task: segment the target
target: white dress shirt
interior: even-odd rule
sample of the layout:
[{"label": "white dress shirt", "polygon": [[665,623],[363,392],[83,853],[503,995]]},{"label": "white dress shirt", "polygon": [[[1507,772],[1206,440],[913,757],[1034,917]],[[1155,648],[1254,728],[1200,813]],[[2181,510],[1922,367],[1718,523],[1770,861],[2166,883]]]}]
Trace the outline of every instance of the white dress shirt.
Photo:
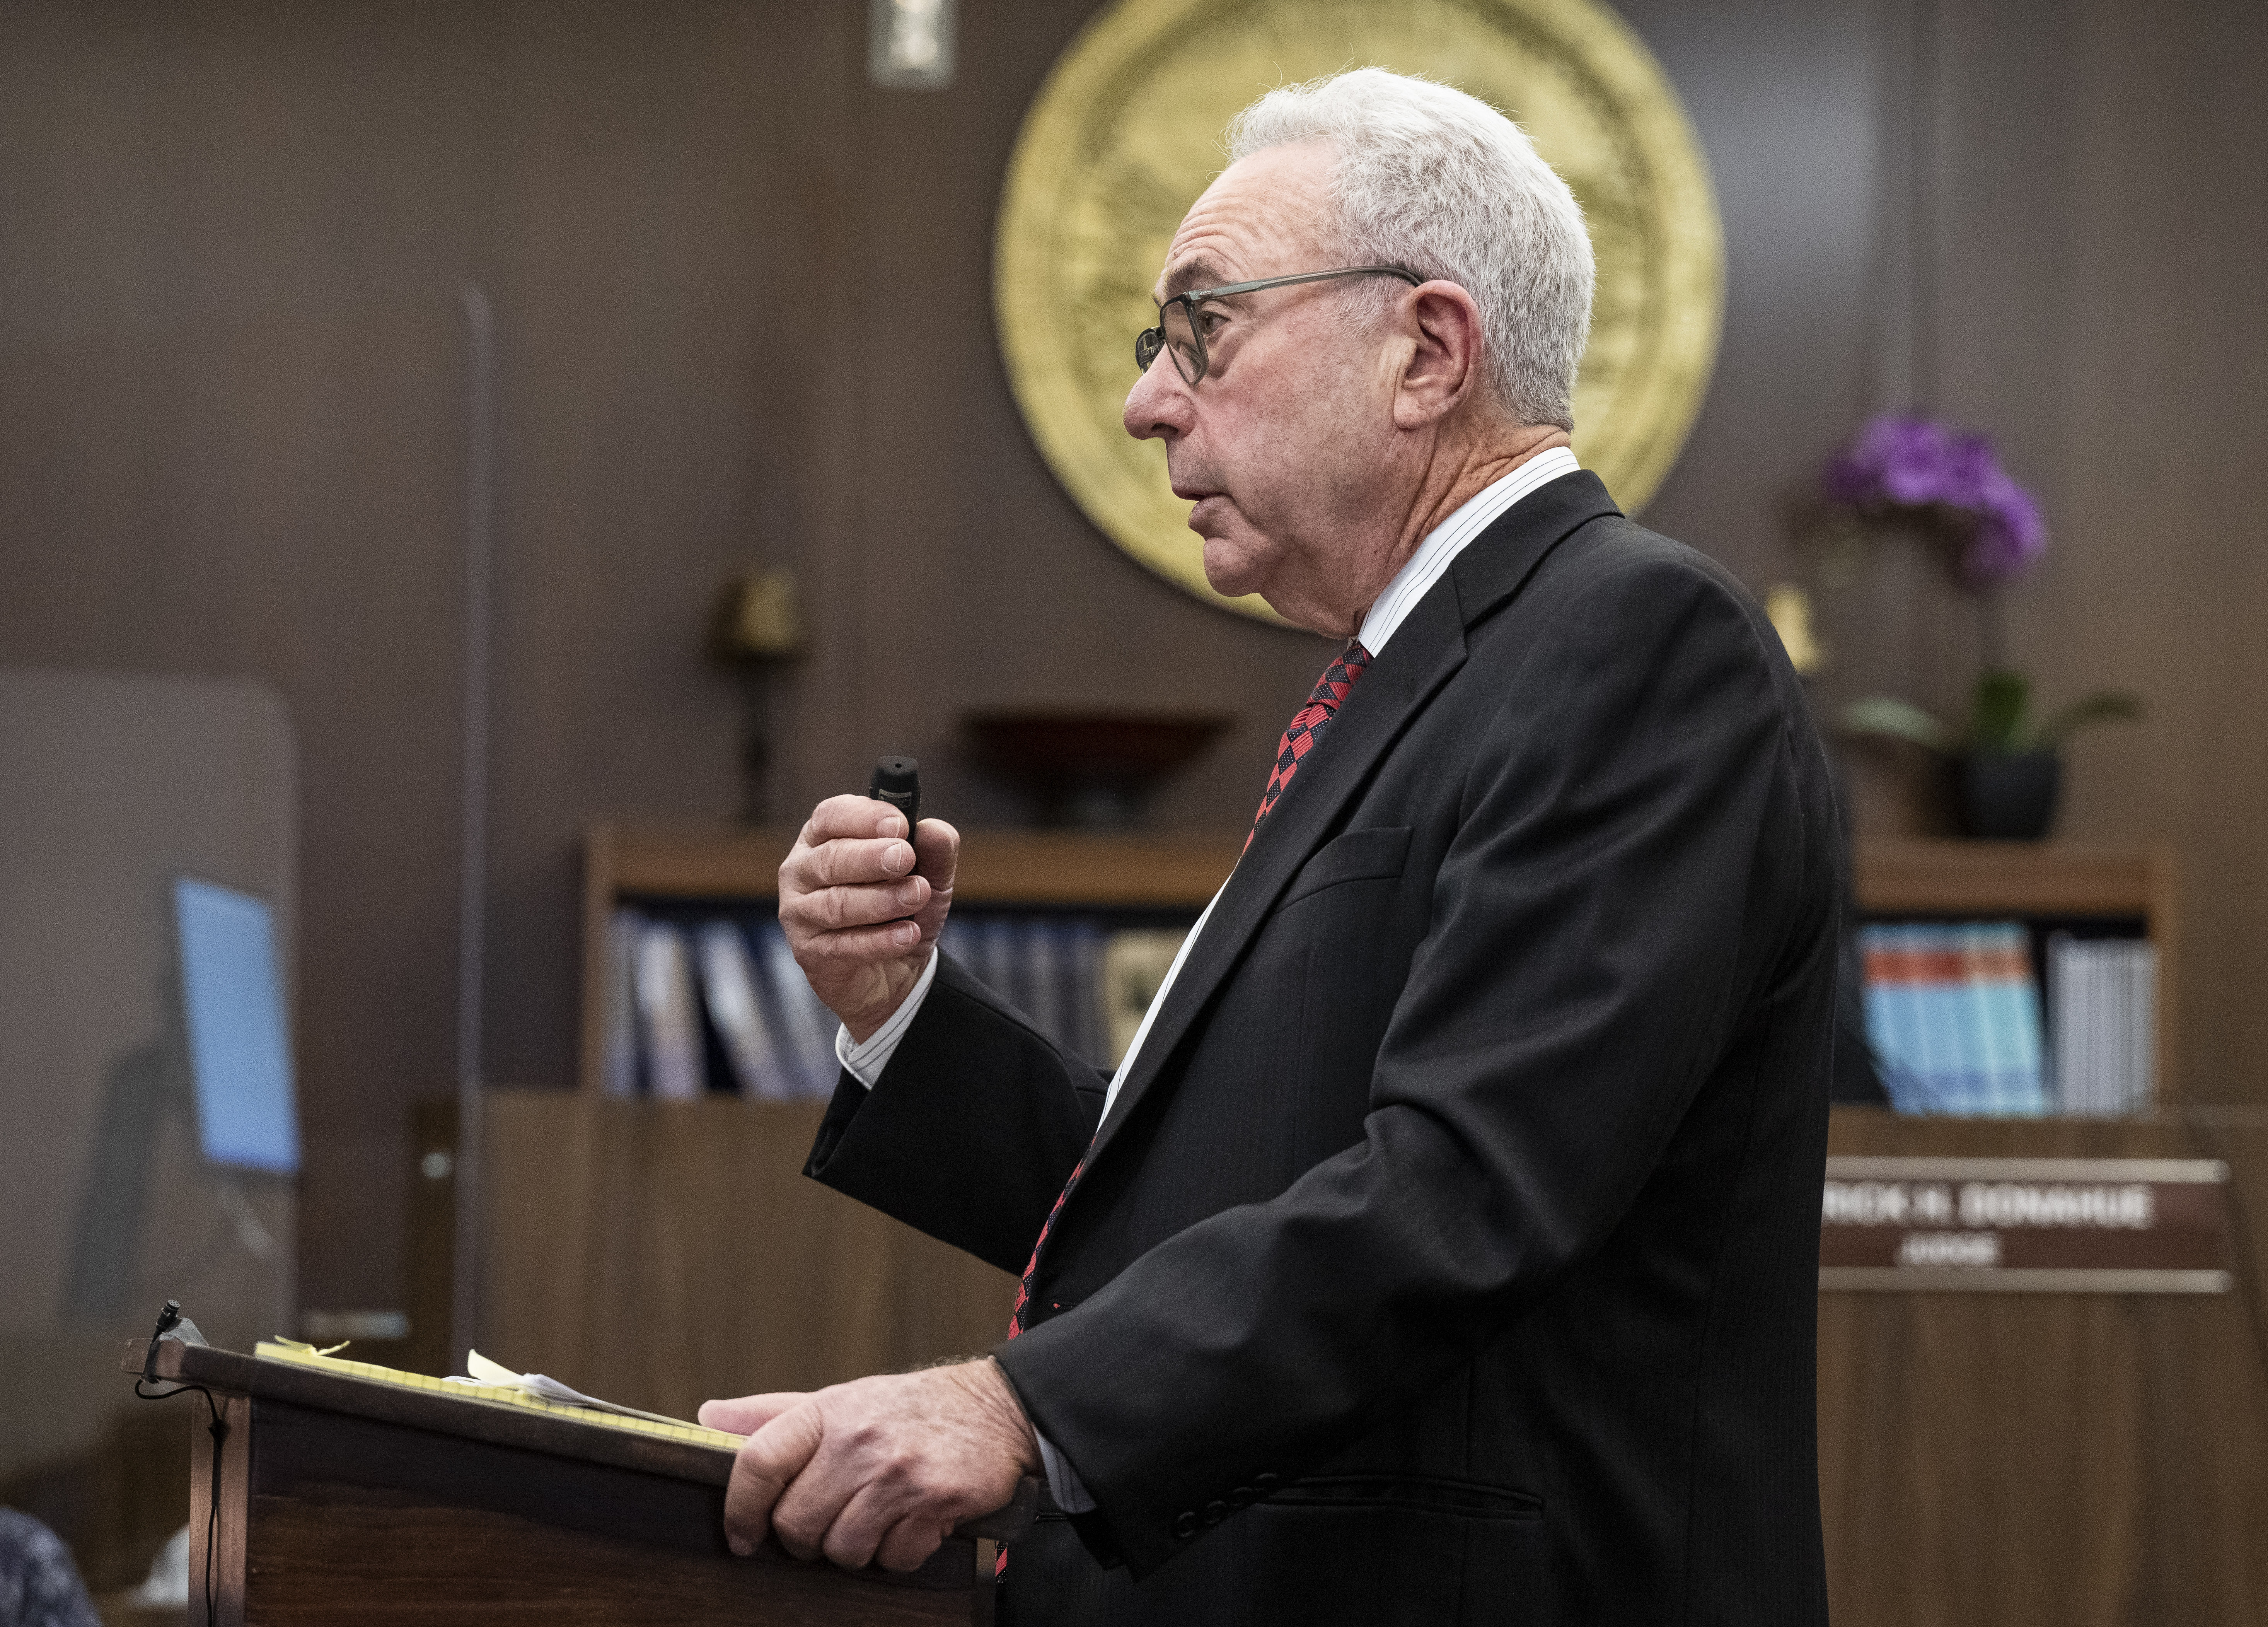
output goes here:
[{"label": "white dress shirt", "polygon": [[[1560,447],[1538,455],[1476,493],[1426,536],[1371,606],[1356,637],[1373,659],[1382,653],[1395,630],[1466,547],[1519,500],[1549,482],[1580,469],[1572,451]],[[846,1028],[838,1030],[835,1047],[841,1064],[863,1085],[871,1089],[882,1074],[933,982],[938,960],[934,950],[916,984],[896,1011],[865,1042],[853,1044]],[[1107,1120],[1177,976],[1219,899],[1218,891],[1180,946],[1108,1086],[1101,1118]],[[1085,1512],[1096,1505],[1075,1470],[1042,1435],[1037,1438],[1053,1500],[1066,1512]]]}]

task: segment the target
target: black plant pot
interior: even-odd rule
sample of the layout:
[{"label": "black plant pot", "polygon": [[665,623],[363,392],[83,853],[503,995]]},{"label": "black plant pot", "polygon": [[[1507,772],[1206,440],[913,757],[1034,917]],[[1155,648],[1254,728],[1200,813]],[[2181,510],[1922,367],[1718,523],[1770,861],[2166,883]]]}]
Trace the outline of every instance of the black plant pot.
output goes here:
[{"label": "black plant pot", "polygon": [[1974,839],[2036,840],[2047,836],[2057,812],[2060,782],[2060,761],[2058,752],[2049,750],[2011,754],[1976,753],[1962,757],[1959,763],[1959,810],[1963,833]]}]

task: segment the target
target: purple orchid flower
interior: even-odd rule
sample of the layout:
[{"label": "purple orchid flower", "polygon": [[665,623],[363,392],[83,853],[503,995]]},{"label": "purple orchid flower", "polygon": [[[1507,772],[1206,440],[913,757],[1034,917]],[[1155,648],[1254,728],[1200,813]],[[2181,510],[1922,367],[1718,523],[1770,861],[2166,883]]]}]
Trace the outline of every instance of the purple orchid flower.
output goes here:
[{"label": "purple orchid flower", "polygon": [[1848,447],[1830,462],[1822,478],[1826,494],[1834,501],[1860,507],[1945,507],[1970,515],[1976,523],[1962,562],[1965,573],[1980,587],[2008,579],[2028,566],[2044,551],[2048,539],[2044,520],[2036,500],[2000,467],[1988,439],[1916,416],[1882,415],[1868,422]]}]

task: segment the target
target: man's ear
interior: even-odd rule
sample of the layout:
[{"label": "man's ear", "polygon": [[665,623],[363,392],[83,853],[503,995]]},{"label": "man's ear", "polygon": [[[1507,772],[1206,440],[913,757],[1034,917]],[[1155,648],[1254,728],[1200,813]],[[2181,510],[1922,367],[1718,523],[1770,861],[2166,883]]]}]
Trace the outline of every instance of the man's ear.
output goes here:
[{"label": "man's ear", "polygon": [[1447,417],[1479,389],[1484,343],[1476,302],[1462,285],[1435,279],[1410,291],[1402,302],[1400,315],[1405,341],[1412,345],[1397,384],[1394,410],[1397,427],[1414,430]]}]

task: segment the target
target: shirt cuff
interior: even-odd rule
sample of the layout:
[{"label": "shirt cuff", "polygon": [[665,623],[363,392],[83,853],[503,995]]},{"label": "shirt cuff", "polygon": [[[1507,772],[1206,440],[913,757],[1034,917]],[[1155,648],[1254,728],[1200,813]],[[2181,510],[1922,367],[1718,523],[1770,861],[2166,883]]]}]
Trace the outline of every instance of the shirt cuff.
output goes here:
[{"label": "shirt cuff", "polygon": [[846,1027],[839,1027],[834,1047],[839,1062],[861,1085],[871,1090],[884,1071],[923,1002],[935,977],[939,953],[933,946],[929,961],[909,993],[891,1017],[863,1043],[852,1043]]},{"label": "shirt cuff", "polygon": [[1097,1506],[1095,1500],[1088,1492],[1074,1467],[1047,1438],[1035,1432],[1051,1497],[1057,1508],[1065,1513],[1075,1514],[1091,1512]]}]

